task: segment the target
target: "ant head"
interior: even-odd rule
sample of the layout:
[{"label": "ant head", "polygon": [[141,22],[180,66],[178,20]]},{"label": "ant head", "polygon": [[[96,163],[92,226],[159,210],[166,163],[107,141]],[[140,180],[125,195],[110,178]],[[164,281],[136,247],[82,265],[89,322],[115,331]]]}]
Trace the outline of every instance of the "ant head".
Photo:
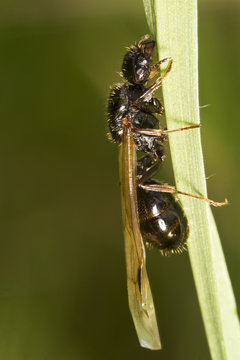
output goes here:
[{"label": "ant head", "polygon": [[151,70],[153,52],[155,44],[155,40],[148,40],[148,36],[146,35],[138,42],[136,46],[132,47],[125,55],[123,61],[122,69],[122,73],[126,80],[127,80],[132,84],[144,84],[148,80]]}]

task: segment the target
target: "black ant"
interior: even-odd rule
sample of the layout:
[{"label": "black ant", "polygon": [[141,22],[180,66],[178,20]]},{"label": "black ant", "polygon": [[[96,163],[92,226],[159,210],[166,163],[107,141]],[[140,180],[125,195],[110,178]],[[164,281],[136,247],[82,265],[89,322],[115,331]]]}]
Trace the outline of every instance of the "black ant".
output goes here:
[{"label": "black ant", "polygon": [[[160,129],[158,119],[152,114],[157,114],[161,115],[163,112],[163,107],[157,99],[152,96],[153,92],[158,88],[161,82],[171,70],[172,64],[172,58],[165,58],[152,66],[152,60],[155,41],[148,39],[148,36],[144,36],[138,43],[127,52],[123,59],[122,74],[130,84],[122,83],[115,86],[110,93],[108,111],[109,116],[108,123],[111,137],[116,143],[121,144],[123,132],[123,119],[127,119],[128,123],[132,130],[132,136],[137,151],[141,151],[147,154],[137,161],[137,190],[138,212],[141,230],[143,236],[149,243],[163,251],[164,255],[170,252],[181,252],[185,247],[185,243],[189,234],[187,221],[182,208],[171,193],[182,193],[171,187],[162,185],[156,181],[151,179],[151,177],[164,159],[164,149],[162,143],[166,140],[166,136],[170,131]],[[146,82],[150,79],[158,72],[160,64],[169,60],[168,67],[164,74],[157,79],[149,88],[145,87]],[[200,125],[196,125],[174,130],[177,131],[191,129]],[[212,204],[217,206],[221,204],[204,199]],[[193,195],[189,195],[201,199],[203,198]]]},{"label": "black ant", "polygon": [[[157,98],[153,97],[153,93],[157,90],[163,80],[171,71],[173,60],[169,57],[152,64],[155,42],[146,35],[129,49],[124,57],[122,67],[122,73],[127,82],[115,85],[110,93],[108,105],[108,125],[111,139],[119,145],[120,151],[120,175],[122,194],[122,202],[128,285],[128,294],[130,307],[141,345],[152,349],[160,348],[160,343],[153,304],[145,264],[145,252],[142,237],[152,246],[158,247],[164,255],[176,252],[182,252],[186,247],[186,243],[189,233],[188,223],[182,207],[175,198],[173,194],[183,194],[206,201],[215,206],[221,206],[226,203],[217,203],[199,196],[189,194],[179,191],[174,187],[160,183],[152,178],[164,158],[164,149],[163,144],[170,132],[192,129],[200,126],[195,125],[173,130],[161,129],[157,118],[152,114],[163,115],[163,107]],[[163,74],[159,76],[152,85],[146,87],[147,81],[158,74],[160,65],[165,62],[169,62],[167,68]],[[137,159],[137,152],[142,152],[146,154]]]}]

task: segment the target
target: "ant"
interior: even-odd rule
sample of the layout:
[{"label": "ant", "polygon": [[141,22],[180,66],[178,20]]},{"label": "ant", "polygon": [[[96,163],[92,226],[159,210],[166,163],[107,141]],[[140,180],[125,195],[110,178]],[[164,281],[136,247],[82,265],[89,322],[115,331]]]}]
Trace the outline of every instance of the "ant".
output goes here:
[{"label": "ant", "polygon": [[[201,125],[194,125],[173,130],[161,129],[156,115],[162,115],[164,111],[163,107],[157,98],[153,97],[153,93],[158,89],[161,83],[171,70],[173,61],[170,57],[159,60],[156,64],[152,64],[155,42],[146,35],[128,50],[124,57],[122,67],[122,74],[126,82],[115,85],[111,90],[108,102],[108,119],[109,135],[112,141],[119,145],[120,176],[122,197],[122,207],[124,231],[129,303],[135,325],[141,345],[153,349],[161,348],[158,332],[154,307],[146,271],[145,258],[145,249],[143,244],[142,237],[146,240],[149,245],[158,248],[162,254],[181,253],[186,247],[186,243],[189,233],[188,222],[183,209],[180,204],[175,198],[174,194],[182,194],[203,200],[215,206],[221,206],[227,203],[218,203],[200,196],[184,193],[171,186],[162,183],[151,178],[165,159],[163,143],[167,140],[167,135],[172,132],[197,128]],[[148,81],[156,76],[160,71],[159,66],[165,62],[169,62],[164,74],[159,75],[152,85],[146,86]],[[139,152],[145,153],[142,157],[136,157]]]},{"label": "ant", "polygon": [[[176,252],[182,252],[185,248],[185,244],[189,233],[187,220],[185,216],[182,208],[172,193],[183,193],[172,187],[164,185],[151,178],[165,157],[163,143],[166,139],[166,136],[169,132],[187,130],[199,127],[199,125],[195,125],[170,131],[159,128],[159,121],[153,114],[162,115],[164,110],[158,99],[152,96],[153,92],[159,87],[162,81],[171,70],[173,61],[170,57],[161,60],[154,65],[152,65],[153,52],[155,44],[155,40],[149,40],[149,36],[145,35],[142,39],[139,40],[136,46],[131,47],[124,57],[122,67],[122,73],[129,84],[123,83],[116,85],[112,90],[109,97],[108,114],[109,114],[108,123],[111,137],[114,142],[121,145],[123,132],[123,119],[127,119],[127,121],[132,130],[132,135],[136,150],[147,154],[137,161],[137,192],[138,212],[141,231],[143,236],[148,243],[160,249],[165,254]],[[145,85],[147,81],[155,76],[159,70],[159,66],[165,61],[170,61],[167,69],[150,87],[146,88]],[[194,197],[202,199],[216,206],[221,206],[223,203],[217,203],[207,199],[189,194]]]}]

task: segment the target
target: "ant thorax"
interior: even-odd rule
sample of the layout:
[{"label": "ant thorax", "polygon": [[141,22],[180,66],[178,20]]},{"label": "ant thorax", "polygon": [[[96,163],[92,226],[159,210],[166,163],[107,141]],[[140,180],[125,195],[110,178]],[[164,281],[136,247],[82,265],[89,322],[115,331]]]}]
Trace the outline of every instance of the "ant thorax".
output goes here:
[{"label": "ant thorax", "polygon": [[[131,85],[122,83],[124,84],[117,84],[111,91],[108,104],[108,123],[111,139],[117,143],[121,143],[122,135],[122,119],[127,118],[133,128],[142,129],[159,129],[159,121],[152,113],[162,114],[163,109],[159,101],[150,94],[145,98],[143,98],[137,102],[138,99],[145,89],[142,85]],[[140,143],[138,139],[136,143]],[[137,135],[136,139],[140,137]]]}]

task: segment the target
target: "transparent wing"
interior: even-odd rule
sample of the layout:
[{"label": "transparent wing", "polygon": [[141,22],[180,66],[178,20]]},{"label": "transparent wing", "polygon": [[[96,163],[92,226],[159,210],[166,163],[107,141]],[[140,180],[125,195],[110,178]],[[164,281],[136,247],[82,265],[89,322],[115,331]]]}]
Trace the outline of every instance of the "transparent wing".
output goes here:
[{"label": "transparent wing", "polygon": [[149,282],[146,269],[145,250],[139,227],[139,223],[137,206],[136,183],[136,153],[130,126],[123,125],[123,140],[120,146],[119,160],[120,168],[120,176],[122,196],[122,206],[125,244],[125,251],[127,274],[127,279],[128,297],[129,305],[139,340],[142,347],[148,348],[154,350],[159,350],[161,346],[153,301]]}]

